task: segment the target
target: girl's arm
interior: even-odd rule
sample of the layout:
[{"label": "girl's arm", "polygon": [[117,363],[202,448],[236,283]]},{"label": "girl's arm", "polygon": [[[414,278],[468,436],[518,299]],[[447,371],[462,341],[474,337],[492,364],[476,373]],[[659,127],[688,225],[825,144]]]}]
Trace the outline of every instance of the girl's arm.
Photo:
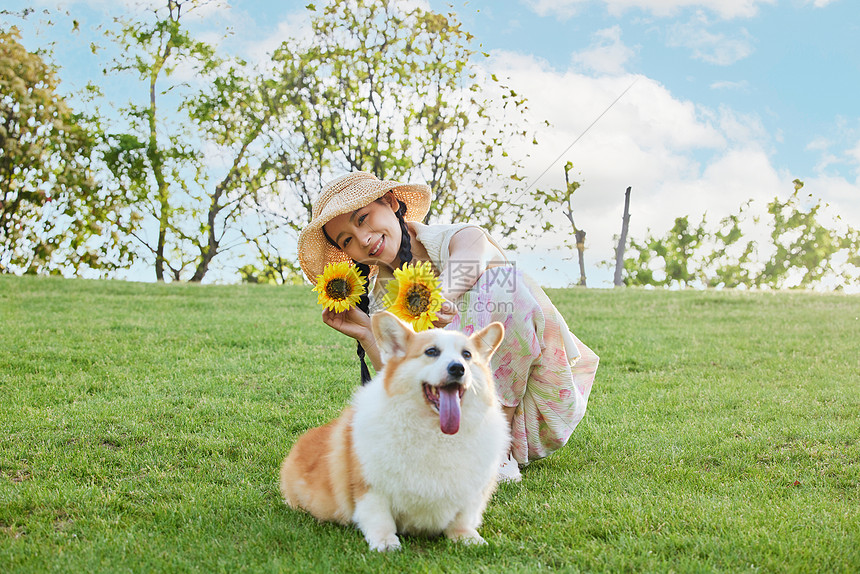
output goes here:
[{"label": "girl's arm", "polygon": [[384,365],[381,358],[380,352],[376,344],[375,338],[371,331],[365,339],[360,342],[365,350],[366,356],[371,362],[375,372],[379,372],[383,367]]},{"label": "girl's arm", "polygon": [[383,365],[371,328],[370,317],[358,308],[354,307],[348,310],[338,313],[327,309],[323,309],[322,318],[324,323],[336,330],[360,342],[365,350],[366,356],[370,359],[375,371],[379,371]]},{"label": "girl's arm", "polygon": [[508,262],[502,253],[487,237],[481,229],[474,227],[466,227],[453,235],[449,244],[449,258],[447,267],[441,271],[441,285],[443,297],[449,301],[454,301],[471,289],[488,267]]}]

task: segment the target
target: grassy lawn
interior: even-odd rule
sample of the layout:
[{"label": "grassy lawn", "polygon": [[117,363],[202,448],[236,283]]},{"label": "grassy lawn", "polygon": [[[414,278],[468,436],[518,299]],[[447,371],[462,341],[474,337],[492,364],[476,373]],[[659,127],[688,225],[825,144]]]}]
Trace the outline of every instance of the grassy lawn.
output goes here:
[{"label": "grassy lawn", "polygon": [[406,537],[401,553],[371,554],[358,530],[316,521],[283,505],[277,490],[277,467],[299,434],[336,416],[359,379],[353,344],[321,323],[315,295],[306,287],[165,285],[0,276],[0,572],[401,572],[667,571],[686,572],[860,572],[860,296],[776,293],[555,290],[548,292],[579,337],[597,351],[602,360],[586,416],[564,449],[526,469],[521,485],[503,485],[493,498],[481,530],[488,547],[462,547],[443,540]]}]

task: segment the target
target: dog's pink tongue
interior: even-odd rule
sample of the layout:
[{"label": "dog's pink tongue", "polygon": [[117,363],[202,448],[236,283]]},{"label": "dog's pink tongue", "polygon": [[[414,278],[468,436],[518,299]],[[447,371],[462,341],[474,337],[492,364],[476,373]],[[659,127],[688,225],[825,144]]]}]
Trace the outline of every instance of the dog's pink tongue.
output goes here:
[{"label": "dog's pink tongue", "polygon": [[460,422],[460,405],[459,386],[455,384],[439,387],[439,404],[440,426],[443,433],[451,435],[458,433]]}]

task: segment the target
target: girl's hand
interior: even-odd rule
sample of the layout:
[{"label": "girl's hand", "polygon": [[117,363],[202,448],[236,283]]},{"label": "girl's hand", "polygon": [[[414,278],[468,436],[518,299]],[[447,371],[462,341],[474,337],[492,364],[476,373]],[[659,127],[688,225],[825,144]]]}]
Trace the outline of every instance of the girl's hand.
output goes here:
[{"label": "girl's hand", "polygon": [[368,315],[356,307],[341,312],[335,312],[329,309],[324,309],[322,313],[322,318],[325,324],[342,333],[358,341],[365,341],[372,335],[370,319]]},{"label": "girl's hand", "polygon": [[456,305],[450,301],[444,299],[441,310],[436,312],[437,319],[433,323],[434,327],[439,328],[443,328],[452,322],[457,315]]}]

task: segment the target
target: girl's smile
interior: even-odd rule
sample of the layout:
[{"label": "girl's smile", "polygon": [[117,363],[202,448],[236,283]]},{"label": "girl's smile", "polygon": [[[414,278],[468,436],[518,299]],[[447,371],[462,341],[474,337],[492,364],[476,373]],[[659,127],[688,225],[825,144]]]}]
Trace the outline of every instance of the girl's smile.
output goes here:
[{"label": "girl's smile", "polygon": [[385,245],[385,237],[381,236],[378,241],[374,244],[369,253],[370,257],[375,257],[384,249]]}]

